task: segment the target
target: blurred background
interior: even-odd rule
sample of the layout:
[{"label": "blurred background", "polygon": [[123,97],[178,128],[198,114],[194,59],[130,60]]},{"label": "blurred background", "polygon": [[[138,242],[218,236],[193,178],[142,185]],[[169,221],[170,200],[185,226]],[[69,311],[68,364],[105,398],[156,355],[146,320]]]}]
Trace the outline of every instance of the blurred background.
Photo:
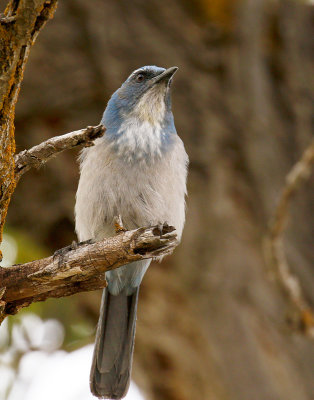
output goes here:
[{"label": "blurred background", "polygon": [[[31,52],[16,111],[16,144],[17,152],[57,135],[99,123],[103,111],[110,96],[134,69],[144,65],[179,66],[172,88],[173,108],[177,130],[184,142],[190,158],[186,225],[182,242],[173,255],[162,262],[151,266],[141,286],[133,374],[134,380],[147,400],[314,400],[314,342],[303,333],[292,307],[265,260],[265,236],[288,173],[310,143],[313,118],[313,2],[274,0],[171,0],[163,1],[91,0],[61,0],[53,20],[45,26]],[[100,293],[94,292],[34,304],[1,327],[0,338],[1,399],[43,399],[68,376],[62,390],[50,398],[64,400],[87,400],[91,349],[98,317]],[[6,226],[5,254],[8,263],[24,262],[47,255],[75,240],[73,211],[78,178],[77,151],[68,151],[50,162],[42,169],[25,174],[18,185],[10,206]],[[314,307],[313,244],[313,174],[298,191],[291,204],[289,223],[285,232],[285,249],[292,272],[298,277],[306,300]],[[33,387],[35,379],[43,383],[40,390]],[[56,364],[45,364],[47,356],[54,358]],[[38,366],[48,372],[39,376]],[[80,392],[77,385],[83,381],[85,386]],[[0,0],[2,11],[7,2]],[[27,363],[31,352],[35,356]],[[77,365],[85,369],[78,372]]]}]

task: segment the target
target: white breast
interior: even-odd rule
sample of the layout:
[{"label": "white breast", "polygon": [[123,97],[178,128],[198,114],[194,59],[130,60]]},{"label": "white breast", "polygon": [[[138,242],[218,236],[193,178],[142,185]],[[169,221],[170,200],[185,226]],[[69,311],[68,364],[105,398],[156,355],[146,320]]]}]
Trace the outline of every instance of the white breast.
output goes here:
[{"label": "white breast", "polygon": [[166,222],[176,227],[180,239],[185,219],[185,203],[187,164],[188,160],[182,141],[179,137],[175,136],[173,145],[170,150],[150,164],[144,163],[130,163],[126,162],[112,150],[111,145],[104,138],[96,140],[95,146],[83,150],[81,160],[81,175],[77,192],[75,209],[76,221],[76,230],[80,241],[92,238],[97,240],[113,234],[113,217],[121,214],[125,226],[129,229],[141,226]]},{"label": "white breast", "polygon": [[162,146],[164,133],[159,122],[153,124],[148,120],[141,120],[134,116],[127,119],[127,122],[122,123],[118,132],[119,138],[115,141],[113,145],[117,150],[119,156],[125,160],[123,161],[130,163],[144,161],[149,158],[151,160],[156,158],[160,158],[162,154]]}]

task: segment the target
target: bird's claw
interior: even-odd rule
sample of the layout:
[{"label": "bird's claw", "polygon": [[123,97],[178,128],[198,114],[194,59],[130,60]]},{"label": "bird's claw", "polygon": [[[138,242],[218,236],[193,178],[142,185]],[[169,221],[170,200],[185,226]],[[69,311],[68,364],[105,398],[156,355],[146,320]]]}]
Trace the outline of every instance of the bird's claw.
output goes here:
[{"label": "bird's claw", "polygon": [[176,230],[175,229],[173,226],[169,226],[167,222],[163,222],[165,223],[158,223],[155,227],[153,231],[154,235],[166,238],[168,234]]},{"label": "bird's claw", "polygon": [[89,239],[89,240],[84,241],[77,243],[79,242],[74,241],[69,245],[60,249],[56,250],[53,255],[53,259],[55,259],[57,257],[63,257],[69,252],[77,249],[81,246],[85,244],[89,244],[94,243],[94,241],[93,239]]},{"label": "bird's claw", "polygon": [[157,228],[159,231],[160,236],[162,236],[163,232],[163,224],[159,224],[158,223]]},{"label": "bird's claw", "polygon": [[124,226],[122,220],[121,215],[119,215],[114,217],[114,225],[116,234],[118,234],[122,232],[126,232],[127,230]]},{"label": "bird's claw", "polygon": [[75,241],[74,241],[69,245],[67,246],[57,250],[53,253],[53,259],[55,259],[57,257],[61,257],[68,253],[68,252],[72,250],[76,250],[78,247],[78,243]]}]

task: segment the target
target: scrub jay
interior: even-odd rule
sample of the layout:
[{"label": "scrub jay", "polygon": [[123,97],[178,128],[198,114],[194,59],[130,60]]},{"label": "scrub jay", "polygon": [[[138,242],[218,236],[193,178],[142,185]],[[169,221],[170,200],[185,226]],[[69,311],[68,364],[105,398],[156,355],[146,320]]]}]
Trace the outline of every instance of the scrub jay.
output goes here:
[{"label": "scrub jay", "polygon": [[[171,109],[170,88],[172,78],[178,67],[166,69],[154,66],[145,66],[134,71],[110,99],[103,115],[101,122],[106,128],[105,136],[96,140],[93,147],[83,149],[80,156],[80,178],[76,198],[75,214],[76,218],[76,231],[81,242],[90,239],[98,240],[114,235],[114,217],[121,215],[125,228],[130,229],[166,222],[176,228],[178,238],[180,241],[185,219],[185,201],[188,158],[182,141],[177,134]],[[90,378],[91,392],[99,398],[120,399],[126,395],[130,380],[134,343],[137,303],[140,283],[151,261],[150,259],[134,262],[105,273],[108,284],[103,293]]]}]

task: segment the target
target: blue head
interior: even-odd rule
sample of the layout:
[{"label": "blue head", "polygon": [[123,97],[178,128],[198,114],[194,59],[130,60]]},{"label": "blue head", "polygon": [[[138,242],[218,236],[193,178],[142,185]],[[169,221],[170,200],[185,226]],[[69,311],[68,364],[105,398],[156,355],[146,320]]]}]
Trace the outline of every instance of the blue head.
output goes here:
[{"label": "blue head", "polygon": [[171,108],[170,89],[172,78],[178,67],[166,69],[154,66],[145,66],[134,71],[121,86],[112,96],[109,101],[101,122],[106,126],[106,132],[105,136],[114,144],[113,148],[122,156],[130,161],[149,158],[151,156],[161,155],[171,144],[173,136],[176,132]]}]

